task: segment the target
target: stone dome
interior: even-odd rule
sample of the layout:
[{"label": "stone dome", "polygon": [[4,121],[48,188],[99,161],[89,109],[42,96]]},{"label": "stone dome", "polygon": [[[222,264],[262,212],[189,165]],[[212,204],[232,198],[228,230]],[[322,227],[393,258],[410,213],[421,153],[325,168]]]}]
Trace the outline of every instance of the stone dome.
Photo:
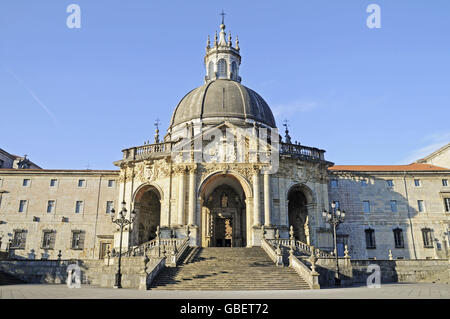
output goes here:
[{"label": "stone dome", "polygon": [[271,127],[276,127],[274,117],[271,110],[268,105],[259,94],[235,81],[227,79],[217,79],[209,82],[189,92],[179,103],[172,116],[170,127],[195,119],[220,118],[222,121],[227,119],[236,118],[245,120],[248,119],[263,123]]}]

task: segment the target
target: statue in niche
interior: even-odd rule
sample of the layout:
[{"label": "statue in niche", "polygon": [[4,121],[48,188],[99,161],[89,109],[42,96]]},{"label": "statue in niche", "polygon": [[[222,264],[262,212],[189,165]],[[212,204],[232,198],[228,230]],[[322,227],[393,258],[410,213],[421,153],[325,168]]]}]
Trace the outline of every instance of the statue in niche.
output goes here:
[{"label": "statue in niche", "polygon": [[223,194],[221,200],[221,207],[223,208],[227,208],[228,206],[228,198],[226,194]]},{"label": "statue in niche", "polygon": [[307,216],[306,219],[304,226],[304,231],[306,239],[306,242],[309,246],[310,244],[310,233],[309,220],[309,216]]}]

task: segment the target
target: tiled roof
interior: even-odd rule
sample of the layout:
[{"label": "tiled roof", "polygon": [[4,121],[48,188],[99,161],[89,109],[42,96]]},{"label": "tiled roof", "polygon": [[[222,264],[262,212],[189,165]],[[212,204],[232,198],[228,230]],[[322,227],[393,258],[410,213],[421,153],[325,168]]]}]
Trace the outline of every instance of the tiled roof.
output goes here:
[{"label": "tiled roof", "polygon": [[408,165],[336,165],[328,168],[329,170],[334,171],[387,171],[385,172],[392,171],[450,171],[450,169],[445,168],[429,164],[417,163],[413,163]]}]

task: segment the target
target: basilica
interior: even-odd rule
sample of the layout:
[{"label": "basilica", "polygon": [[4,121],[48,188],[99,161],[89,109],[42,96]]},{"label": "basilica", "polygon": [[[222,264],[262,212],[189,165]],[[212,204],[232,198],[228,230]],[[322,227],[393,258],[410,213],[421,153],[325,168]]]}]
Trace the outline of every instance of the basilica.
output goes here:
[{"label": "basilica", "polygon": [[[323,253],[367,260],[448,259],[450,246],[450,144],[410,165],[337,165],[325,157],[325,150],[292,142],[287,125],[280,132],[270,107],[260,94],[243,85],[239,70],[241,63],[241,49],[237,38],[233,41],[223,22],[212,40],[208,37],[204,62],[204,83],[186,94],[175,107],[167,131],[161,135],[157,127],[153,142],[124,149],[120,158],[114,162],[118,170],[64,170],[42,169],[25,158],[21,162],[34,164],[13,167],[10,153],[0,152],[0,241],[0,251],[7,251],[9,258],[25,260],[71,258],[86,260],[102,260],[113,250],[127,252],[157,240],[172,239],[187,239],[188,246],[201,248],[214,247],[265,247],[270,240],[288,239],[298,241],[300,247],[314,247]],[[344,217],[335,234],[324,213],[337,209]],[[121,214],[131,222],[121,230],[112,220]]]}]

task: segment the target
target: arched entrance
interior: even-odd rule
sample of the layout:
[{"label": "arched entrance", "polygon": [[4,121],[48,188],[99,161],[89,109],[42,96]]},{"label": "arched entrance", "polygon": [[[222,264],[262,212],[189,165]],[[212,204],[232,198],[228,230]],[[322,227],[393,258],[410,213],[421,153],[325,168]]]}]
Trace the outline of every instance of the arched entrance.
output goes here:
[{"label": "arched entrance", "polygon": [[311,203],[311,198],[308,201],[309,193],[304,186],[300,185],[295,185],[289,190],[288,195],[288,211],[289,225],[293,226],[294,234],[295,239],[299,240],[305,243],[310,244],[310,228],[307,205]]},{"label": "arched entrance", "polygon": [[217,174],[208,178],[203,184],[200,191],[201,201],[201,243],[202,247],[245,247],[247,244],[247,227],[246,216],[245,193],[238,179],[229,174]]},{"label": "arched entrance", "polygon": [[133,230],[133,234],[134,244],[137,245],[146,242],[155,238],[157,228],[160,224],[161,210],[161,196],[159,191],[155,186],[147,185],[137,190],[134,202],[134,208],[137,212],[135,224],[135,228]]}]

